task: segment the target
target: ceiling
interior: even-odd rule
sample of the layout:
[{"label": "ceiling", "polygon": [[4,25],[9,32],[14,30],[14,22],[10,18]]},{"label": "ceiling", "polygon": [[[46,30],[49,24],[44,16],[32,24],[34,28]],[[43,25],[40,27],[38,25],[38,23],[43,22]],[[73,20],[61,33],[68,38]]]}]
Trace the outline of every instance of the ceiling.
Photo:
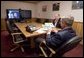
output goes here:
[{"label": "ceiling", "polygon": [[22,1],[20,2],[32,3],[38,3],[42,1]]}]

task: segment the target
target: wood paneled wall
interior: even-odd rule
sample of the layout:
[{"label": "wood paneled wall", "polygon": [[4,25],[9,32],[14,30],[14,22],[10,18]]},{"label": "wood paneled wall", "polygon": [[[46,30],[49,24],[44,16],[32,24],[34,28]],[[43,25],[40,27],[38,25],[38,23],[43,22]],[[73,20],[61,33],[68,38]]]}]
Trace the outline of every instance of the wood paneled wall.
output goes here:
[{"label": "wood paneled wall", "polygon": [[2,18],[1,21],[1,30],[6,30],[6,23],[5,19]]},{"label": "wood paneled wall", "polygon": [[83,22],[74,22],[72,26],[75,31],[76,31],[77,35],[78,35],[83,38]]}]

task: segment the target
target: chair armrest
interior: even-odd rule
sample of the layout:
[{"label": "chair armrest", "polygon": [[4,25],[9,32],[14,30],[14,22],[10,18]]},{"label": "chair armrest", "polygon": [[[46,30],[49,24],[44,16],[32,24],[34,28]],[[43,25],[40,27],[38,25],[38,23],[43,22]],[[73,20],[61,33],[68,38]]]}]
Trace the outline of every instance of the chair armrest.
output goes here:
[{"label": "chair armrest", "polygon": [[43,41],[44,44],[47,44],[45,43],[47,42]]},{"label": "chair armrest", "polygon": [[41,46],[38,47],[40,48],[42,52],[45,57],[49,57],[47,55]]},{"label": "chair armrest", "polygon": [[18,42],[12,41],[17,44],[17,43],[24,42],[26,40],[22,40],[20,41],[16,41]]},{"label": "chair armrest", "polygon": [[11,33],[11,34],[13,38],[13,42],[17,44],[18,43],[23,42],[25,40],[21,40],[19,41],[20,40],[15,41],[14,35],[19,35],[23,33]]},{"label": "chair armrest", "polygon": [[56,53],[52,48],[48,47],[50,51],[54,54]]},{"label": "chair armrest", "polygon": [[23,33],[11,33],[11,35],[16,35],[21,34]]},{"label": "chair armrest", "polygon": [[51,48],[47,46],[45,41],[42,42],[49,48],[49,49],[54,55],[55,53],[55,51]]},{"label": "chair armrest", "polygon": [[45,41],[43,41],[40,43],[40,47],[42,44],[45,44],[51,52],[53,54],[57,53],[51,48],[47,46]]}]

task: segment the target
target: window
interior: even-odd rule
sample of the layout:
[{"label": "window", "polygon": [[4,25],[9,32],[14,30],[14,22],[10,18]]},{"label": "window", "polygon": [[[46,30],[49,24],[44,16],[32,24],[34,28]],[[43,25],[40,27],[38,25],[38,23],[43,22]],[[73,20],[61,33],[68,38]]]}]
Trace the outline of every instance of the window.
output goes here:
[{"label": "window", "polygon": [[72,1],[72,10],[77,9],[83,9],[83,1]]}]

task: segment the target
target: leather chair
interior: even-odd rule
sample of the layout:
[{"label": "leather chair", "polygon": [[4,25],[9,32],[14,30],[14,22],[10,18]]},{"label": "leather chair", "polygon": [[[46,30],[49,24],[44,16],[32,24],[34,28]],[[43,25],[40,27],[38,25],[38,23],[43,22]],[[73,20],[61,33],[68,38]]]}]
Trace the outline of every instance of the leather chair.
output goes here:
[{"label": "leather chair", "polygon": [[36,22],[39,23],[41,23],[41,19],[40,18],[36,18]]},{"label": "leather chair", "polygon": [[15,24],[11,21],[13,23],[9,23],[11,22],[7,20],[6,23],[6,25],[7,31],[10,33],[8,34],[13,33],[17,32],[15,33],[20,32],[16,26],[11,26]]},{"label": "leather chair", "polygon": [[14,45],[13,43],[13,45],[17,46],[10,50],[11,52],[18,48],[21,48],[22,52],[24,52],[23,45],[20,43],[23,43],[25,40],[21,37],[22,33],[11,33]]},{"label": "leather chair", "polygon": [[[78,36],[76,36],[72,38],[66,42],[60,47],[58,49],[54,50],[51,48],[47,46],[45,41],[41,42],[39,46],[42,52],[45,57],[62,57],[64,54],[65,53],[74,48],[78,45],[81,40],[82,39]],[[45,50],[44,47],[44,45],[49,49],[51,53],[48,55]]]},{"label": "leather chair", "polygon": [[11,37],[13,41],[13,45],[17,46],[10,50],[11,52],[17,49],[17,48],[21,48],[22,52],[24,52],[23,45],[21,43],[25,42],[26,40],[23,39],[22,34],[19,30],[18,32],[18,29],[12,29],[12,27],[9,22],[8,19],[6,22],[7,26],[6,26],[9,33],[10,39]]}]

